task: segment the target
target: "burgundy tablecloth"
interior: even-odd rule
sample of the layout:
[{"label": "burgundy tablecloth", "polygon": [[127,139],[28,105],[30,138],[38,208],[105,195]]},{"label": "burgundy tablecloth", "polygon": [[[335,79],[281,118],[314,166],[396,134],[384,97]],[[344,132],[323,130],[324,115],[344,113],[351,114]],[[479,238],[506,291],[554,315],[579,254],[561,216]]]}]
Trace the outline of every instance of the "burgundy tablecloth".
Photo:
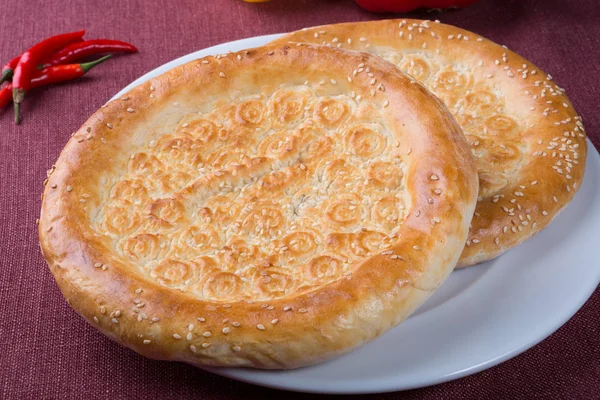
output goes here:
[{"label": "burgundy tablecloth", "polygon": [[[151,361],[118,346],[91,328],[70,309],[60,294],[39,252],[35,223],[39,210],[43,178],[69,137],[97,108],[132,80],[163,63],[190,52],[223,42],[264,34],[288,31],[316,24],[383,18],[360,10],[349,0],[277,0],[264,4],[245,4],[241,0],[53,1],[3,0],[0,4],[0,58],[4,62],[41,38],[64,31],[87,28],[89,37],[111,37],[130,41],[139,46],[140,54],[113,59],[77,83],[40,91],[29,98],[23,108],[24,120],[20,126],[14,126],[11,112],[0,113],[0,399],[88,399],[103,398],[126,399],[144,398],[171,399],[262,399],[268,395],[304,398],[302,394],[290,394],[224,379],[186,365]],[[596,0],[483,0],[469,9],[455,12],[411,14],[413,17],[434,18],[469,29],[509,46],[552,74],[567,91],[582,116],[592,141],[600,147],[599,83],[600,67],[600,3]],[[600,399],[600,294],[599,290],[571,320],[546,340],[525,353],[499,366],[467,378],[433,387],[401,393],[373,395],[371,399]]]}]

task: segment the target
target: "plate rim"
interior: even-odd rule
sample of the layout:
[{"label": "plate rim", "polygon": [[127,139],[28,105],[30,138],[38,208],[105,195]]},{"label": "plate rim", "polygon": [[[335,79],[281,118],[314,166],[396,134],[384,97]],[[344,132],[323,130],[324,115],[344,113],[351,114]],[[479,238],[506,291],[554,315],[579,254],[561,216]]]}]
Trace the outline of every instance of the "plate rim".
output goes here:
[{"label": "plate rim", "polygon": [[[311,387],[309,383],[300,383],[280,382],[276,379],[267,378],[271,375],[276,375],[283,371],[254,370],[239,368],[232,368],[197,366],[203,370],[221,376],[247,383],[270,388],[307,393],[332,394],[370,394],[409,390],[436,385],[469,376],[493,367],[519,355],[543,341],[554,333],[575,315],[590,298],[600,283],[600,268],[595,280],[578,293],[577,297],[571,300],[569,309],[559,316],[553,315],[551,327],[532,335],[534,337],[524,341],[513,349],[479,364],[451,373],[436,377],[423,377],[410,384],[386,384],[376,381],[375,385],[365,386],[361,389],[353,387],[347,388],[332,386]],[[185,63],[205,56],[219,54],[238,50],[260,46],[283,35],[281,32],[276,34],[260,35],[222,43],[189,53],[167,62],[147,72],[126,86],[114,95],[109,101],[119,98],[135,87],[154,77]],[[588,163],[600,164],[600,156],[598,151],[590,140],[586,138],[588,145]],[[589,160],[594,157],[594,161]]]}]

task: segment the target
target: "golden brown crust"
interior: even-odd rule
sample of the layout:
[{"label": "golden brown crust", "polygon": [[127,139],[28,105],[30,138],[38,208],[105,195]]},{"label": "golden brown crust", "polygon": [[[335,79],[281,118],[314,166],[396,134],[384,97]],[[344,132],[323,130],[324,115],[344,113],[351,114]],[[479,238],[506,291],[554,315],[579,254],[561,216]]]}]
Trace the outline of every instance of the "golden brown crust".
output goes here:
[{"label": "golden brown crust", "polygon": [[[316,363],[348,351],[376,337],[403,320],[437,288],[454,267],[464,243],[476,201],[477,173],[464,136],[441,102],[420,85],[378,57],[308,45],[294,46],[278,45],[193,61],[143,84],[97,111],[68,142],[50,176],[44,194],[39,230],[43,253],[64,296],[78,313],[107,336],[145,356],[200,365],[292,368]],[[365,73],[351,74],[361,64]],[[321,189],[326,195],[314,201]],[[403,201],[405,212],[395,203]]]},{"label": "golden brown crust", "polygon": [[392,62],[419,80],[444,101],[463,129],[472,147],[479,173],[480,188],[479,199],[468,240],[459,263],[460,268],[491,259],[524,241],[547,226],[562,208],[571,201],[583,179],[587,149],[585,134],[581,120],[561,88],[554,84],[549,76],[531,63],[513,52],[471,32],[437,22],[401,19],[320,26],[295,32],[278,39],[274,43],[304,42],[374,53]]}]

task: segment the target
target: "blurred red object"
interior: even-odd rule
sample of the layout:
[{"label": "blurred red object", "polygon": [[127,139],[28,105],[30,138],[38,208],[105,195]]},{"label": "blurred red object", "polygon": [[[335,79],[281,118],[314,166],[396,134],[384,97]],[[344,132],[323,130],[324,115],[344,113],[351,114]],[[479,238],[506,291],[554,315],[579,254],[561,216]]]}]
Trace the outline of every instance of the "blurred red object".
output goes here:
[{"label": "blurred red object", "polygon": [[479,0],[355,0],[357,4],[368,11],[377,12],[407,12],[415,10],[419,8],[431,8],[435,9],[458,8],[466,7],[478,1]]}]

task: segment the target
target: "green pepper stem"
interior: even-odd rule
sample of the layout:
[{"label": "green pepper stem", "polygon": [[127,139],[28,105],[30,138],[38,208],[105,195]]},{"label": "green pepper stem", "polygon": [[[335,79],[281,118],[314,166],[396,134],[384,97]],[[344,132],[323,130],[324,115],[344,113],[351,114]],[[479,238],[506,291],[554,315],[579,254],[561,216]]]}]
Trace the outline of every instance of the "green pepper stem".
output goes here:
[{"label": "green pepper stem", "polygon": [[1,75],[0,78],[0,86],[3,82],[11,80],[13,74],[13,70],[8,68],[3,70]]},{"label": "green pepper stem", "polygon": [[14,105],[15,123],[18,125],[20,122],[20,103],[15,102]]},{"label": "green pepper stem", "polygon": [[113,55],[109,54],[97,60],[86,63],[84,63],[80,64],[82,70],[86,73],[91,69],[97,65],[105,61],[111,57]]}]

